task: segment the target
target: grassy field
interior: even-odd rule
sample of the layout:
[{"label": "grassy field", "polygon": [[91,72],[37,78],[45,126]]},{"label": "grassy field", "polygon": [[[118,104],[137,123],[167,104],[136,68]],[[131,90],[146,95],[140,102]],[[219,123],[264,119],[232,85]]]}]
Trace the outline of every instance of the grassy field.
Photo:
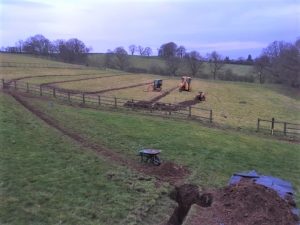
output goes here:
[{"label": "grassy field", "polygon": [[[129,61],[130,67],[133,67],[145,69],[148,71],[150,71],[152,67],[161,68],[166,71],[166,65],[164,61],[160,58],[158,57],[149,57],[133,56],[129,56]],[[255,73],[252,66],[247,65],[243,65],[225,64],[223,68],[221,69],[220,73],[224,73],[226,70],[230,69],[233,73],[238,75],[239,76],[245,76],[254,75],[255,77]],[[104,54],[98,53],[100,54],[90,54],[88,59],[89,63],[93,66],[100,66],[104,67],[105,58],[105,54]],[[211,72],[208,64],[204,63],[202,68],[201,69],[200,74],[202,74],[209,75]],[[181,70],[178,71],[178,74],[183,74],[188,73],[188,69],[184,66]]]},{"label": "grassy field", "polygon": [[70,67],[78,67],[78,65],[70,64],[57,61],[50,60],[43,58],[45,57],[40,57],[40,58],[35,56],[18,54],[7,54],[1,53],[0,56],[0,62],[3,63],[18,63],[25,64],[29,63],[34,64],[48,65],[51,66]]},{"label": "grassy field", "polygon": [[[159,100],[160,102],[177,104],[175,103],[193,99],[198,93],[198,91],[204,91],[207,95],[206,101],[197,104],[194,106],[208,109],[212,109],[214,114],[214,121],[218,123],[236,127],[252,129],[256,127],[257,118],[270,119],[273,117],[278,120],[299,123],[300,121],[299,92],[290,90],[288,95],[282,87],[274,85],[261,85],[245,83],[214,81],[194,79],[192,83],[192,92],[179,92],[177,89],[165,97]],[[136,84],[146,82],[150,82],[154,79],[160,77],[140,74],[135,75],[129,75],[118,77],[113,77],[102,79],[63,83],[56,85],[59,87],[84,91],[94,91]],[[147,86],[115,91],[111,91],[104,94],[107,96],[115,96],[121,98],[143,100],[148,100],[160,94],[157,92],[147,92]],[[167,90],[174,87],[178,86],[179,80],[175,78],[164,79],[163,90]],[[194,114],[198,115],[196,109]]]},{"label": "grassy field", "polygon": [[[169,208],[174,203],[165,195],[168,191],[168,186],[155,187],[154,179],[141,180],[141,175],[125,168],[113,164],[100,158],[96,154],[85,149],[39,120],[10,97],[0,93],[0,142],[1,146],[0,169],[0,224],[90,224],[157,224],[169,214]],[[153,213],[145,215],[148,211]]]},{"label": "grassy field", "polygon": [[149,75],[148,76],[144,76],[141,74],[137,74],[125,75],[124,73],[124,76],[113,77],[109,77],[104,79],[100,79],[81,81],[69,83],[64,83],[57,85],[62,88],[69,89],[84,91],[96,91],[104,89],[108,89],[126,86],[149,82],[152,82],[154,78],[158,77]]},{"label": "grassy field", "polygon": [[[169,184],[163,183],[158,187],[155,178],[143,175],[125,165],[106,159],[48,125],[32,114],[10,96],[0,91],[0,224],[119,224],[132,224],[156,225],[166,220],[173,211],[174,202],[169,199],[168,195],[172,188]],[[162,150],[161,157],[163,161],[171,161],[186,167],[191,171],[184,182],[196,184],[202,189],[225,186],[233,172],[256,169],[260,173],[279,177],[291,181],[295,189],[297,205],[300,205],[300,158],[299,145],[259,135],[205,127],[199,123],[145,116],[132,112],[101,111],[64,105],[52,99],[43,99],[36,97],[22,97],[24,101],[51,117],[61,126],[80,135],[90,142],[103,146],[120,155],[138,162],[137,151],[142,148],[157,148]],[[250,128],[255,126],[257,117],[275,117],[282,120],[299,121],[299,92],[274,85],[262,85],[193,79],[193,92],[181,92],[175,91],[160,100],[171,103],[191,99],[200,90],[207,92],[207,101],[196,106],[212,108],[214,113],[214,120],[226,125]],[[104,79],[100,81],[91,80],[63,84],[70,88],[76,88],[85,90],[106,89],[109,85],[124,86],[154,79],[159,76],[123,73],[125,76]],[[73,79],[68,75],[81,75],[74,78],[119,74],[122,72],[111,70],[87,70],[61,69],[58,77],[39,77],[22,80],[34,83],[41,83]],[[145,87],[138,87],[106,93],[120,97],[137,98],[148,100],[160,93],[144,91]],[[22,68],[10,68],[10,73],[1,69],[0,74],[7,79],[22,77]],[[55,70],[27,68],[25,76],[36,76],[42,74],[55,74]],[[164,90],[178,85],[178,78],[167,77],[164,81]],[[33,59],[27,57],[28,63]]]},{"label": "grassy field", "polygon": [[[283,87],[279,85],[261,85],[253,83],[216,81],[199,79],[192,79],[192,92],[179,92],[176,90],[159,101],[169,103],[176,103],[187,100],[191,100],[197,95],[198,91],[204,91],[207,95],[207,100],[194,106],[209,109],[213,109],[213,114],[214,122],[224,125],[246,129],[254,129],[256,126],[257,118],[270,119],[273,117],[278,120],[295,123],[300,123],[300,109],[299,105],[300,95],[299,91]],[[150,82],[154,79],[163,79],[163,91],[175,87],[179,84],[180,79],[176,77],[163,77],[155,75],[145,74],[132,74],[114,70],[94,69],[87,68],[83,70],[75,69],[30,68],[26,68],[14,67],[15,68],[2,67],[0,71],[0,77],[7,79],[17,78],[25,76],[56,75],[62,76],[44,77],[39,77],[21,80],[27,82],[38,84],[42,83],[85,78],[96,76],[127,75],[123,76],[63,83],[55,85],[58,87],[83,91],[97,91],[105,89],[128,86],[146,82]],[[111,91],[102,94],[107,96],[130,99],[144,100],[148,100],[161,94],[157,92],[147,92],[147,86]],[[23,58],[22,62],[30,62],[37,59],[21,55],[16,58]],[[12,56],[1,54],[2,60],[12,60]],[[142,57],[132,56],[136,60],[150,60],[146,57]],[[193,110],[194,115],[198,114],[197,110]],[[142,66],[146,62],[141,62]],[[243,66],[238,67],[242,70]],[[95,57],[101,55],[96,54]]]},{"label": "grassy field", "polygon": [[127,155],[135,160],[136,156],[136,150],[142,147],[149,147],[158,148],[163,150],[162,156],[164,160],[170,160],[189,167],[192,173],[188,180],[203,187],[217,187],[225,185],[228,179],[233,172],[255,169],[262,173],[278,176],[292,181],[298,192],[300,187],[299,179],[300,165],[299,167],[300,153],[298,150],[298,145],[278,141],[271,139],[265,139],[258,136],[248,136],[234,132],[222,131],[215,129],[210,129],[202,127],[192,122],[184,122],[155,118],[151,118],[134,114],[129,114],[106,112],[100,112],[95,110],[75,108],[54,103],[49,105],[48,101],[36,99],[30,99],[30,104],[40,109],[55,118],[61,124],[69,129],[78,132],[91,141],[105,145],[121,154]]}]

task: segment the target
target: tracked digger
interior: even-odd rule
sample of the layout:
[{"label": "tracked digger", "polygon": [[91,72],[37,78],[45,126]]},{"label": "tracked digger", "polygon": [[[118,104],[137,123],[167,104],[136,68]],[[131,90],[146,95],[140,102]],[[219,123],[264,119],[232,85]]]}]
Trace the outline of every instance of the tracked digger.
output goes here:
[{"label": "tracked digger", "polygon": [[187,76],[182,76],[181,81],[181,83],[179,85],[179,89],[180,93],[182,91],[191,91],[191,82],[192,78]]}]

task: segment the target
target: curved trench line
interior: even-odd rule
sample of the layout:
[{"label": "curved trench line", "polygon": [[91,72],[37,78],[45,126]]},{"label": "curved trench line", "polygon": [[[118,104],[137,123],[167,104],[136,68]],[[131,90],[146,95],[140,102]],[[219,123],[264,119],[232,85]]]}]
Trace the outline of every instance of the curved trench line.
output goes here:
[{"label": "curved trench line", "polygon": [[[31,105],[25,100],[21,96],[14,92],[6,92],[14,98],[19,103],[33,114],[50,126],[54,128],[70,138],[81,145],[90,149],[98,153],[102,156],[119,165],[124,166],[141,173],[154,177],[159,181],[168,182],[171,184],[180,183],[185,177],[189,172],[187,169],[181,166],[174,164],[176,168],[182,168],[178,173],[168,173],[170,174],[162,173],[163,166],[155,166],[146,164],[142,164],[139,159],[135,160],[130,159],[126,157],[120,153],[116,153],[115,151],[93,142],[87,139],[76,132],[67,128],[50,116]],[[164,163],[167,165],[167,162]]]},{"label": "curved trench line", "polygon": [[173,91],[177,89],[178,88],[177,86],[172,88],[171,88],[160,95],[153,98],[146,102],[149,102],[151,104],[158,101],[162,98],[168,95]]},{"label": "curved trench line", "polygon": [[101,94],[107,92],[118,90],[127,89],[142,86],[148,85],[152,83],[153,82],[147,82],[145,83],[141,83],[133,85],[120,87],[113,88],[100,90],[96,91],[81,91],[72,89],[58,88],[60,87],[49,86],[50,88],[54,88],[58,91],[67,93],[76,94]]},{"label": "curved trench line", "polygon": [[7,84],[10,84],[15,81],[19,81],[25,79],[35,78],[46,77],[53,77],[68,76],[73,77],[87,75],[96,75],[100,73],[95,73],[97,74],[76,74],[72,75],[64,74],[53,74],[39,75],[33,76],[35,75],[26,76],[13,79],[12,79],[8,81],[7,80]]},{"label": "curved trench line", "polygon": [[[100,76],[94,77],[84,78],[69,80],[56,81],[52,82],[42,83],[39,85],[44,86],[52,87],[53,84],[65,83],[70,82],[84,81],[86,80],[99,79],[111,77],[115,77],[122,76],[124,75],[118,74],[116,75]],[[88,75],[90,74],[85,74]],[[92,73],[91,75],[93,75]]]}]

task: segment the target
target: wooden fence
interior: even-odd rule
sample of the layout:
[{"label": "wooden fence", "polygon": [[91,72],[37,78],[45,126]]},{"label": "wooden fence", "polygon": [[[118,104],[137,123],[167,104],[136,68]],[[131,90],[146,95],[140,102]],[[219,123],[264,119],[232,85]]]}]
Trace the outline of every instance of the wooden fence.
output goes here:
[{"label": "wooden fence", "polygon": [[282,134],[286,136],[291,135],[300,135],[300,124],[286,122],[280,121],[276,121],[274,117],[270,120],[266,120],[258,118],[257,123],[257,132],[264,131],[268,132],[272,135],[277,134]]},{"label": "wooden fence", "polygon": [[56,89],[58,88],[40,85],[32,84],[14,80],[6,82],[3,78],[2,80],[2,88],[21,92],[28,93],[40,96],[45,96],[60,100],[68,104],[78,104],[83,107],[90,107],[95,108],[108,107],[116,109],[123,109],[142,112],[147,114],[163,116],[178,118],[185,118],[204,121],[211,123],[213,122],[213,112],[211,109],[207,109],[196,107],[191,106],[185,107],[180,107],[175,104],[167,104],[159,102],[157,105],[151,104],[144,106],[139,106],[140,100],[104,96],[102,95],[82,93],[72,93],[71,91]]}]

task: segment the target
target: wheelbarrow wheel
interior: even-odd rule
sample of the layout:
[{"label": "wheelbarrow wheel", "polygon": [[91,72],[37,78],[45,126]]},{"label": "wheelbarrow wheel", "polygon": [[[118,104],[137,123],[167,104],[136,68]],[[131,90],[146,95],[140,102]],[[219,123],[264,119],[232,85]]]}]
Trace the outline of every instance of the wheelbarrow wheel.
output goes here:
[{"label": "wheelbarrow wheel", "polygon": [[158,158],[160,157],[155,156],[157,157],[154,157],[152,162],[153,162],[154,165],[159,166],[161,163],[160,159]]}]

